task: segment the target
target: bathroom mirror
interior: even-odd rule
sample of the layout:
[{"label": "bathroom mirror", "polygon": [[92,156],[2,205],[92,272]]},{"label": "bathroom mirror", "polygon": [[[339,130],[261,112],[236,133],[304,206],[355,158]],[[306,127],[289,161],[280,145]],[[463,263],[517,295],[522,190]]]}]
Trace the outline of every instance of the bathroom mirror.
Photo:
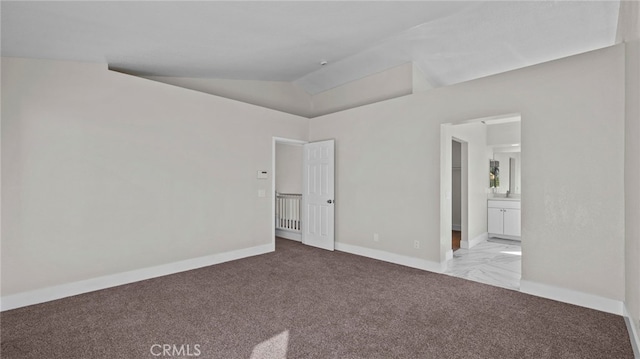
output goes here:
[{"label": "bathroom mirror", "polygon": [[510,194],[520,194],[520,188],[521,184],[520,177],[520,152],[493,152],[493,161],[490,161],[490,186],[496,194],[507,194],[508,190]]}]

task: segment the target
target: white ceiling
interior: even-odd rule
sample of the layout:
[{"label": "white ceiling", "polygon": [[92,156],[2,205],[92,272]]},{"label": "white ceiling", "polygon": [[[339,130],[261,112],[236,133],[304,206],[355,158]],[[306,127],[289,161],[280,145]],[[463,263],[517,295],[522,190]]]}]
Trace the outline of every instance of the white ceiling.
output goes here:
[{"label": "white ceiling", "polygon": [[[539,1],[535,2],[509,1],[494,2],[430,1],[396,2],[343,1],[249,2],[240,1],[164,2],[108,2],[98,1],[76,2],[23,2],[1,1],[2,56],[56,59],[108,63],[112,69],[143,75],[214,78],[294,82],[312,95],[334,87],[407,62],[414,61],[434,87],[448,85],[612,45],[615,41],[619,1]],[[323,59],[329,62],[325,67],[319,64]]]}]

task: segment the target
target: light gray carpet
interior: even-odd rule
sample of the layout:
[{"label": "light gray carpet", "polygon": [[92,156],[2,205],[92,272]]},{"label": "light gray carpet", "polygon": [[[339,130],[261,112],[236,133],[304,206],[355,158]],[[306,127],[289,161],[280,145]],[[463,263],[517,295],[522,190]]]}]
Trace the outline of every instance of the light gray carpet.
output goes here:
[{"label": "light gray carpet", "polygon": [[175,357],[195,358],[320,358],[632,358],[633,354],[623,318],[617,316],[452,277],[422,271],[339,252],[330,252],[279,239],[276,252],[254,257],[5,312],[1,316],[1,358],[158,358],[162,344],[169,345]]}]

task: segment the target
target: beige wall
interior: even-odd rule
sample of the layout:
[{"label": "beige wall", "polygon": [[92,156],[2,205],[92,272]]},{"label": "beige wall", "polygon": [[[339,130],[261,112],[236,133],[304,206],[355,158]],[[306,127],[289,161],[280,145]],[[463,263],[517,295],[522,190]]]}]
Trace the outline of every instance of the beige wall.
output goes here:
[{"label": "beige wall", "polygon": [[424,73],[419,66],[413,63],[412,68],[412,93],[415,93],[427,91],[436,87],[429,81]]},{"label": "beige wall", "polygon": [[[6,295],[213,254],[271,243],[271,181],[256,180],[256,171],[271,168],[272,136],[305,140],[308,133],[308,119],[110,71],[103,65],[81,63],[2,58],[2,296]],[[257,191],[263,187],[267,192],[267,198],[258,198]]]},{"label": "beige wall", "polygon": [[316,94],[312,96],[313,117],[336,112],[355,107],[366,105],[396,97],[407,95],[413,93],[413,63],[407,63],[367,77],[353,81],[329,90]]},{"label": "beige wall", "polygon": [[307,93],[293,82],[259,81],[196,78],[149,76],[144,77],[156,81],[202,92],[297,115],[310,118],[369,104],[413,93],[414,85],[423,90],[430,88],[420,71],[411,63],[407,63],[364,78],[352,81],[320,93],[313,95]]},{"label": "beige wall", "polygon": [[302,194],[302,171],[303,149],[302,145],[280,143],[276,143],[276,191],[280,193],[293,193]]},{"label": "beige wall", "polygon": [[[489,186],[488,175],[488,167],[491,154],[487,147],[486,138],[487,130],[486,125],[480,122],[461,124],[451,126],[451,136],[466,142],[468,155],[466,167],[467,171],[467,182],[466,191],[467,195],[466,210],[465,207],[465,200],[462,201],[462,208],[463,227],[466,223],[467,229],[462,232],[462,241],[469,241],[486,235],[487,231],[487,190]],[[453,191],[450,187],[445,189],[445,193]],[[444,141],[450,141],[449,137],[441,140]],[[445,244],[449,242],[446,238]]]},{"label": "beige wall", "polygon": [[311,100],[311,96],[302,89],[293,83],[289,82],[217,79],[151,76],[145,78],[222,97],[297,115],[307,117],[313,116]]},{"label": "beige wall", "polygon": [[[618,41],[626,41],[626,78],[625,157],[625,229],[626,233],[625,250],[625,279],[626,283],[625,304],[635,326],[636,333],[640,336],[640,220],[640,168],[640,27],[640,4],[636,1],[622,1],[620,11],[620,20],[618,32]],[[640,346],[640,341],[636,344]]]},{"label": "beige wall", "polygon": [[[439,262],[447,244],[440,229],[441,203],[445,197],[440,185],[440,125],[496,115],[522,113],[522,182],[522,223],[523,243],[522,278],[529,281],[565,288],[618,300],[624,298],[624,178],[619,175],[624,169],[624,47],[617,46],[460,84],[402,97],[313,119],[310,123],[310,140],[333,138],[337,139],[336,241]],[[418,251],[412,247],[416,238],[424,243]],[[373,232],[380,233],[380,243],[371,240]],[[607,165],[609,176],[602,172],[602,163]]]},{"label": "beige wall", "polygon": [[501,124],[493,124],[487,126],[487,145],[491,146],[495,146],[517,144],[521,143],[521,122],[519,121],[517,122],[512,122]]},{"label": "beige wall", "polygon": [[626,292],[625,303],[636,325],[636,329],[640,336],[640,220],[640,162],[640,106],[638,102],[640,98],[640,39],[626,44],[627,55],[626,60],[627,64],[626,107],[625,140],[625,226],[626,234],[625,255]]}]

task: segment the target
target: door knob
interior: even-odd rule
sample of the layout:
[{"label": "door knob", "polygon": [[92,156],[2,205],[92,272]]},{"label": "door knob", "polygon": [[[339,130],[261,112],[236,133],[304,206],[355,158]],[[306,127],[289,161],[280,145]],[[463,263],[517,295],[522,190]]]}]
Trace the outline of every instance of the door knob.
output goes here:
[{"label": "door knob", "polygon": [[329,199],[328,201],[327,199],[327,203],[331,204],[332,202],[333,204],[333,200]]}]

